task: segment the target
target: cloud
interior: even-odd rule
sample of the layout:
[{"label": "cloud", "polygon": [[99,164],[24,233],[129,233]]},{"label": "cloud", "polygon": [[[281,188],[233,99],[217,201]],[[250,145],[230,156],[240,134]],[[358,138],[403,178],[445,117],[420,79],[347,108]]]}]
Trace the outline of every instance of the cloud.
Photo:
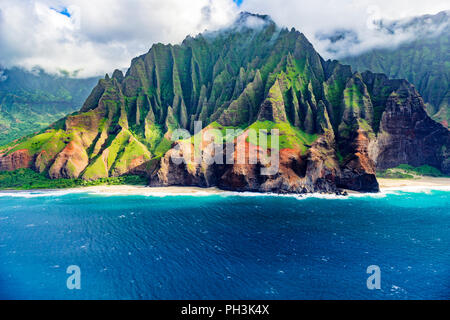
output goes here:
[{"label": "cloud", "polygon": [[[244,0],[240,7],[244,10],[259,13],[269,14],[278,24],[289,28],[294,27],[305,34],[308,39],[312,42],[318,52],[326,58],[337,58],[358,53],[376,47],[384,47],[395,46],[405,41],[411,40],[417,35],[413,27],[407,30],[398,30],[391,34],[379,25],[380,20],[386,21],[391,20],[405,19],[409,17],[427,14],[435,14],[441,11],[450,9],[450,3],[446,0],[432,0],[428,1],[416,0],[319,0],[315,1],[301,0]],[[341,40],[333,42],[330,38],[343,38]]]},{"label": "cloud", "polygon": [[[194,35],[205,30],[217,30],[230,24],[241,10],[270,15],[278,24],[289,28],[294,27],[304,33],[322,55],[327,58],[333,58],[387,44],[394,44],[412,35],[410,34],[390,34],[377,31],[378,26],[372,22],[382,19],[398,19],[410,16],[436,12],[449,8],[448,0],[336,0],[242,0],[94,0],[0,0],[0,66],[5,67],[19,66],[31,70],[34,66],[39,66],[48,72],[76,74],[80,77],[98,75],[110,72],[116,68],[125,69],[129,66],[131,59],[148,51],[152,43],[179,43],[188,35]],[[257,27],[262,22],[257,19],[251,19],[247,22],[253,27]],[[339,40],[331,43],[330,37]]]},{"label": "cloud", "polygon": [[238,5],[231,0],[197,0],[191,1],[175,0],[44,0],[0,0],[0,66],[5,67],[19,66],[30,70],[37,65],[52,73],[58,73],[62,70],[72,73],[76,72],[81,77],[103,74],[117,68],[123,69],[128,67],[132,58],[148,51],[152,43],[179,43],[188,35],[194,35],[207,29],[212,30],[228,25],[238,13]]}]

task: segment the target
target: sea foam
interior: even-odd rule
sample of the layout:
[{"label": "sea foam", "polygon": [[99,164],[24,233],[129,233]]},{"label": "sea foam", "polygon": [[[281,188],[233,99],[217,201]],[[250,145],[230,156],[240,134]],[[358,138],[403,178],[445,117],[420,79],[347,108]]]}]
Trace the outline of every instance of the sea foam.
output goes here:
[{"label": "sea foam", "polygon": [[152,190],[152,188],[143,188],[139,190],[128,190],[125,192],[110,190],[66,189],[60,190],[19,191],[10,191],[0,192],[0,198],[4,197],[25,198],[58,197],[75,194],[86,194],[100,196],[126,196],[163,197],[178,197],[182,196],[195,197],[202,197],[215,196],[228,197],[232,196],[237,197],[277,197],[294,198],[298,200],[303,200],[313,198],[335,200],[343,200],[355,198],[382,198],[389,194],[399,195],[403,193],[425,193],[429,194],[433,191],[450,191],[450,186],[406,186],[402,187],[382,188],[381,192],[375,193],[351,193],[345,196],[341,195],[320,193],[294,194],[265,193],[253,192],[219,191],[215,192],[196,190],[192,192],[169,192],[158,190]]}]

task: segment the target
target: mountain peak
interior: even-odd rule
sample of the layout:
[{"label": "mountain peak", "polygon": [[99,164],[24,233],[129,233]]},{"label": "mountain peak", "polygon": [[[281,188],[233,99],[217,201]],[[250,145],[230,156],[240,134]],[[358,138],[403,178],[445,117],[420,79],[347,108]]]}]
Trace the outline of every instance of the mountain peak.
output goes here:
[{"label": "mountain peak", "polygon": [[239,13],[238,17],[236,18],[234,22],[231,26],[232,29],[253,29],[258,30],[266,26],[271,25],[275,25],[275,23],[270,16],[251,13],[244,11]]},{"label": "mountain peak", "polygon": [[257,14],[246,11],[241,11],[235,21],[235,23],[244,22],[244,23],[249,19],[259,19],[265,21],[265,22],[274,23],[274,22],[270,16],[269,15],[265,15]]}]

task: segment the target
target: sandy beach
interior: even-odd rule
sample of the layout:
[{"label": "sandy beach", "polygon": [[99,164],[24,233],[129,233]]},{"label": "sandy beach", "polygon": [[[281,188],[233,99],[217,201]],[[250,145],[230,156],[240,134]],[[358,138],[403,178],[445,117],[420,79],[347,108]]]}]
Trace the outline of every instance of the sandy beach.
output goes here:
[{"label": "sandy beach", "polygon": [[[184,187],[180,186],[162,187],[150,187],[142,186],[122,185],[112,186],[105,185],[101,186],[83,187],[68,189],[34,190],[0,190],[0,194],[7,195],[13,194],[18,195],[31,193],[35,196],[40,196],[36,193],[42,192],[46,194],[51,193],[60,194],[86,192],[93,194],[114,195],[137,195],[152,196],[183,195],[204,196],[208,195],[234,193],[216,188]],[[433,189],[444,190],[450,191],[450,178],[419,177],[414,179],[390,179],[378,178],[381,192],[396,191],[417,191]],[[358,194],[358,192],[346,190],[350,194]]]},{"label": "sandy beach", "polygon": [[381,191],[396,190],[421,189],[419,188],[430,189],[434,188],[441,189],[446,189],[450,190],[450,178],[445,178],[423,177],[419,177],[414,179],[391,179],[377,178],[380,186]]},{"label": "sandy beach", "polygon": [[[215,188],[183,187],[178,187],[174,186],[170,187],[155,187],[153,188],[141,186],[132,186],[124,185],[122,186],[99,186],[80,188],[76,190],[88,191],[92,193],[107,194],[141,195],[193,195],[207,195],[224,193],[228,192]],[[440,189],[446,189],[450,190],[450,178],[420,177],[422,178],[410,179],[390,179],[378,178],[381,191],[398,190],[431,189],[433,188]]]},{"label": "sandy beach", "polygon": [[78,188],[75,190],[90,192],[90,193],[109,194],[134,195],[152,195],[156,196],[161,195],[161,196],[170,194],[171,195],[204,195],[217,194],[225,192],[217,188],[181,187],[176,186],[166,187],[151,187],[139,186],[121,185],[116,186],[96,186],[90,187]]}]

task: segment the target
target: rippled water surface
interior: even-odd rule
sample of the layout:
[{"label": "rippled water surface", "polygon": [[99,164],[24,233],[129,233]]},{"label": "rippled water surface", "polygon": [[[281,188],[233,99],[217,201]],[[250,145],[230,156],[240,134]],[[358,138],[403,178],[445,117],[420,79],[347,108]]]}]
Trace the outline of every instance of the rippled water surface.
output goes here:
[{"label": "rippled water surface", "polygon": [[[450,299],[450,191],[429,191],[420,193],[399,192],[380,195],[343,198],[305,198],[246,195],[175,196],[155,197],[149,196],[119,196],[82,193],[38,193],[0,194],[0,298],[9,299],[316,299]],[[81,268],[81,290],[68,290],[66,268],[75,264]],[[368,290],[366,268],[377,264],[381,270],[381,290]]]}]

